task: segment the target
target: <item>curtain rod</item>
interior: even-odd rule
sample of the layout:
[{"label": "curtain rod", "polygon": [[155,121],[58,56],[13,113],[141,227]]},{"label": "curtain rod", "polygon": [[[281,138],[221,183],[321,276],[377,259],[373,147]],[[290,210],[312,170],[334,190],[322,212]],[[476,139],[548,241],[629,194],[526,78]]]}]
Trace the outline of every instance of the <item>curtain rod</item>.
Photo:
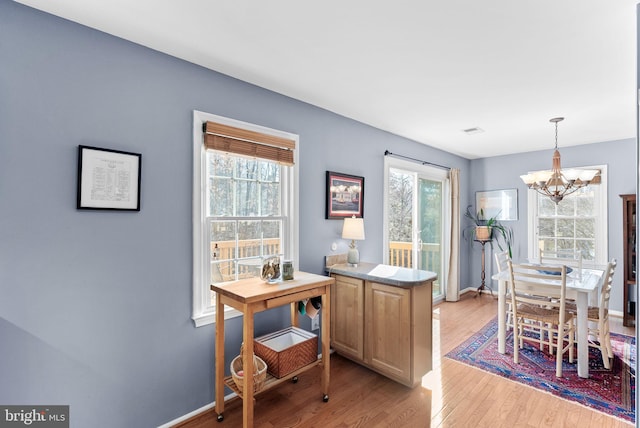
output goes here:
[{"label": "curtain rod", "polygon": [[413,161],[419,163],[423,165],[429,165],[440,168],[448,170],[451,170],[451,167],[449,167],[437,164],[431,162],[425,161],[410,157],[393,153],[386,149],[384,155],[387,156],[393,156]]}]

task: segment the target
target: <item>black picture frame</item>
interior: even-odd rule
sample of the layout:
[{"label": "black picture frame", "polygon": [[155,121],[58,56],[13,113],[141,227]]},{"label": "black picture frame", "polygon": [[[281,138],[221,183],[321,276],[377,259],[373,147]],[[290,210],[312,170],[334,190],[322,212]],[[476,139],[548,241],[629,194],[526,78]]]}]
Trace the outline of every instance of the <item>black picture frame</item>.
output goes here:
[{"label": "black picture frame", "polygon": [[78,150],[77,195],[77,210],[106,210],[129,211],[140,211],[141,166],[142,154],[110,149],[79,145]]},{"label": "black picture frame", "polygon": [[326,171],[326,202],[325,219],[341,219],[354,216],[357,218],[363,218],[364,214],[364,177],[347,174],[331,171]]}]

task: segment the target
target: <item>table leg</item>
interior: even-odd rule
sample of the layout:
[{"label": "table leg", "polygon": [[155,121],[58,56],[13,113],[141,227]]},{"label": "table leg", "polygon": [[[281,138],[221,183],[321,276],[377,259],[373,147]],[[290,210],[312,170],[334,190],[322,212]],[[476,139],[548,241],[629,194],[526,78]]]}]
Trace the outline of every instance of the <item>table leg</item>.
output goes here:
[{"label": "table leg", "polygon": [[254,381],[253,377],[254,367],[253,360],[254,348],[253,344],[254,332],[254,316],[253,309],[249,305],[243,312],[243,367],[244,374],[243,385],[243,428],[253,428],[254,404]]},{"label": "table leg", "polygon": [[292,302],[290,305],[290,321],[292,326],[299,327],[299,319],[298,302]]},{"label": "table leg", "polygon": [[224,306],[218,294],[216,297],[216,302],[215,353],[215,410],[218,415],[219,420],[221,420],[224,409],[224,374],[225,370],[224,349],[225,338],[224,333],[225,328],[224,323]]},{"label": "table leg", "polygon": [[588,293],[581,293],[577,293],[577,329],[578,375],[583,378],[589,378],[588,353]]},{"label": "table leg", "polygon": [[505,355],[506,349],[506,304],[506,281],[500,279],[498,289],[498,352]]}]

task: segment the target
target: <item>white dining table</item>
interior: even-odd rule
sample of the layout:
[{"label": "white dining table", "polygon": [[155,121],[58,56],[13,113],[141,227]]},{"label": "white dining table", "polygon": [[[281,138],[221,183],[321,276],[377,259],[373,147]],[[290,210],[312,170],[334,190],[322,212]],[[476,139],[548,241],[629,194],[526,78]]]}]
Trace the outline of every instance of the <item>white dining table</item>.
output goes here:
[{"label": "white dining table", "polygon": [[[577,360],[578,375],[583,378],[589,378],[588,349],[588,314],[589,298],[592,293],[599,288],[604,271],[599,269],[574,269],[571,273],[567,275],[566,286],[566,295],[568,299],[575,299],[577,308],[577,329],[576,333],[577,347]],[[498,351],[503,354],[506,352],[506,296],[508,288],[509,274],[507,269],[492,276],[492,279],[497,280],[499,284],[498,289]]]}]

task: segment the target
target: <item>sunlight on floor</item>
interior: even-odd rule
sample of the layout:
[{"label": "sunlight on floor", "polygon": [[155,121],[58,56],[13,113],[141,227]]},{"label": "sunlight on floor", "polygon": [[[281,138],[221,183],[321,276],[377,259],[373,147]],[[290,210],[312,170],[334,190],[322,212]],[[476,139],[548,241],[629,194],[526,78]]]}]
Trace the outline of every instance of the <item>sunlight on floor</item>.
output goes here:
[{"label": "sunlight on floor", "polygon": [[441,367],[440,313],[440,309],[438,308],[433,311],[432,324],[432,342],[433,350],[432,354],[433,358],[433,369],[422,378],[422,387],[430,390],[432,399],[431,408],[431,426],[440,426],[442,423],[442,390]]}]

